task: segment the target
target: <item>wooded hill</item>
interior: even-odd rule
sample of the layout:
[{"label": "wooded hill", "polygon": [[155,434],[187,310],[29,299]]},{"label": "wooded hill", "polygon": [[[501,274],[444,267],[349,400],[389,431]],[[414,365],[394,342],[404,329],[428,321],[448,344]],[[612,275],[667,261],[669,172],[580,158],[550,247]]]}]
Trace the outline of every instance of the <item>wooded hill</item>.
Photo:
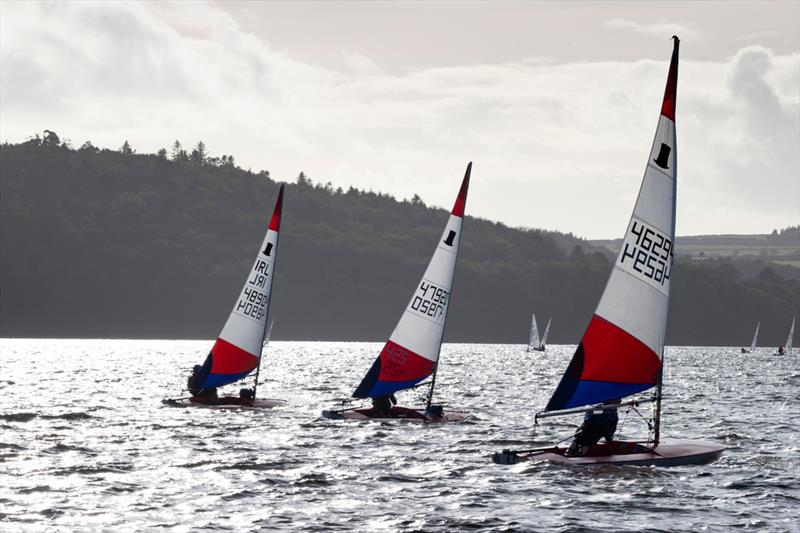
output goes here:
[{"label": "wooded hill", "polygon": [[[137,154],[126,144],[121,151],[100,150],[87,143],[78,150],[65,145],[50,131],[43,138],[0,146],[0,336],[9,337],[214,338],[222,327],[260,245],[278,188],[266,171],[256,173],[237,168],[232,157],[210,158],[201,145],[190,153],[176,145],[172,154]],[[447,218],[447,209],[427,207],[421,199],[399,201],[388,195],[316,184],[302,175],[287,187],[273,300],[274,338],[314,340],[384,340],[391,332],[428,261]],[[496,222],[466,217],[446,336],[448,341],[525,343],[531,310],[542,320],[553,316],[552,343],[577,343],[601,294],[611,266],[608,252],[570,235],[509,227]],[[742,274],[734,261],[679,262],[674,270],[672,303],[667,340],[671,344],[747,345],[756,322],[761,321],[761,338],[767,346],[783,342],[800,297],[797,279],[784,271],[759,267],[757,275]],[[452,179],[455,194],[462,169],[454,169]]]}]

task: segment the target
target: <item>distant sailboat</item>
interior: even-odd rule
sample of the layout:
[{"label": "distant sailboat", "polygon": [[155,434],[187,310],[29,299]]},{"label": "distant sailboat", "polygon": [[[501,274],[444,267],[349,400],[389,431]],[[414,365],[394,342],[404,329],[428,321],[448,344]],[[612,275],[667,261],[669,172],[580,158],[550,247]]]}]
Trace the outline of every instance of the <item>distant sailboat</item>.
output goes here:
[{"label": "distant sailboat", "polygon": [[796,317],[793,317],[789,332],[786,343],[778,348],[778,351],[773,355],[790,355],[792,347],[794,330],[795,325]]},{"label": "distant sailboat", "polygon": [[[163,400],[166,405],[234,405],[267,408],[285,404],[283,400],[260,399],[256,397],[262,352],[268,338],[267,327],[277,252],[284,191],[284,185],[281,185],[272,216],[266,234],[252,268],[247,277],[243,288],[220,334],[202,366],[197,365],[190,381],[193,388],[200,392],[189,398]],[[251,389],[241,389],[238,396],[216,396],[216,388],[243,380],[255,370],[255,380]]]},{"label": "distant sailboat", "polygon": [[[423,276],[393,332],[380,353],[352,396],[359,399],[373,398],[373,408],[357,408],[322,411],[324,417],[334,419],[354,419],[358,420],[396,418],[414,419],[429,422],[446,422],[463,420],[464,414],[444,411],[440,405],[433,405],[432,401],[439,361],[439,357],[451,295],[453,277],[456,264],[472,164],[469,162],[454,206],[441,238]],[[411,408],[392,406],[393,393],[418,387],[427,377],[431,377],[426,408]]]},{"label": "distant sailboat", "polygon": [[[672,465],[711,462],[721,455],[724,447],[715,443],[699,441],[661,441],[660,436],[661,394],[664,345],[672,272],[676,198],[676,150],[675,113],[679,40],[675,37],[666,89],[656,134],[639,194],[616,261],[598,306],[566,371],[543,412],[537,414],[537,419],[579,413],[615,412],[617,407],[638,405],[645,402],[655,403],[650,433],[646,441],[615,441],[591,446],[580,456],[568,456],[566,447],[552,447],[517,451],[505,450],[492,456],[497,464],[510,464],[530,460],[543,460],[576,465],[612,464]],[[624,398],[653,388],[657,389],[652,397],[620,401]]]},{"label": "distant sailboat", "polygon": [[536,320],[535,313],[532,314],[529,336],[529,341],[527,350],[528,352],[535,351],[545,351],[551,322],[551,318],[549,318],[543,335],[541,339],[539,337],[538,328]]},{"label": "distant sailboat", "polygon": [[749,351],[747,348],[741,348],[741,353],[745,354],[748,353],[754,353],[756,348],[757,340],[758,335],[760,326],[760,322],[758,322],[756,327]]}]

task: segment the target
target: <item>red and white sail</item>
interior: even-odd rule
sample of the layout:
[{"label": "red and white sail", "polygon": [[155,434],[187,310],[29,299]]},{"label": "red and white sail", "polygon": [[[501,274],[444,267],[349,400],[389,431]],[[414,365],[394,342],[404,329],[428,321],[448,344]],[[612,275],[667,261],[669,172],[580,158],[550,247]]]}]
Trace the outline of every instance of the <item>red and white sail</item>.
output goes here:
[{"label": "red and white sail", "polygon": [[386,396],[400,390],[412,387],[432,374],[438,361],[450,299],[472,164],[469,162],[454,206],[441,238],[426,270],[393,332],[367,374],[353,394],[357,398]]},{"label": "red and white sail", "polygon": [[204,365],[210,368],[202,383],[203,388],[216,387],[235,382],[245,377],[258,366],[265,337],[278,244],[284,189],[284,185],[281,185],[272,216],[265,236],[251,270],[229,316]]},{"label": "red and white sail", "polygon": [[656,385],[661,371],[670,294],[675,226],[677,161],[675,119],[679,40],[674,36],[674,47],[659,121],[638,197],[613,269],[594,315],[565,374],[547,406],[548,411],[583,406],[616,399],[645,390]]}]

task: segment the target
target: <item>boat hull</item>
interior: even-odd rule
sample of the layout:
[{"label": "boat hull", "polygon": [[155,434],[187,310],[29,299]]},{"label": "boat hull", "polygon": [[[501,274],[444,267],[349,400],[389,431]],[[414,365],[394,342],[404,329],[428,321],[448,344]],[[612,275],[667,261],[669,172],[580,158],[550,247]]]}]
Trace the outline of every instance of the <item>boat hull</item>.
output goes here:
[{"label": "boat hull", "polygon": [[530,461],[548,461],[561,464],[580,466],[607,465],[673,466],[711,463],[720,457],[725,447],[713,442],[694,440],[675,440],[669,439],[661,442],[655,447],[647,446],[641,443],[626,441],[616,441],[610,445],[600,444],[593,446],[585,456],[573,457],[565,455],[566,449],[557,447],[530,451],[523,453],[516,453],[512,451],[505,451],[492,455],[493,462],[500,464],[514,464]]},{"label": "boat hull", "polygon": [[371,408],[340,411],[330,410],[322,411],[322,417],[334,420],[352,420],[363,421],[367,420],[380,421],[405,420],[416,421],[426,423],[447,423],[460,422],[465,420],[467,416],[465,413],[453,412],[445,412],[438,416],[428,415],[423,407],[418,409],[394,406],[391,411],[391,417],[382,417],[374,416]]},{"label": "boat hull", "polygon": [[286,405],[287,401],[276,399],[258,399],[252,400],[244,399],[234,396],[222,396],[213,402],[204,400],[184,398],[186,399],[168,399],[162,400],[162,404],[177,407],[196,407],[219,408],[250,408],[267,409],[276,407]]}]

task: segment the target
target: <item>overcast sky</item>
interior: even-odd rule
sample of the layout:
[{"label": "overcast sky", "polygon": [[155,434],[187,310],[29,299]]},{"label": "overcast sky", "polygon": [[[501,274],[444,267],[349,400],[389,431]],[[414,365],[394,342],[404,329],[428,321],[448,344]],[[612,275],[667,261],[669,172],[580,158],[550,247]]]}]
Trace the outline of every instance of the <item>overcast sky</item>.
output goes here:
[{"label": "overcast sky", "polygon": [[154,152],[179,138],[187,146],[203,139],[212,155],[233,154],[243,168],[268,169],[275,179],[293,180],[301,170],[316,181],[388,192],[402,199],[417,193],[428,203],[450,208],[467,161],[475,161],[467,213],[518,226],[555,229],[591,238],[620,238],[632,209],[658,118],[674,33],[682,38],[677,112],[678,150],[678,234],[757,233],[800,223],[800,1],[779,2],[591,2],[432,3],[298,2],[59,3],[0,2],[0,140],[14,143],[49,128],[78,146],[88,139],[98,146],[117,148],[127,139],[138,152]]}]

